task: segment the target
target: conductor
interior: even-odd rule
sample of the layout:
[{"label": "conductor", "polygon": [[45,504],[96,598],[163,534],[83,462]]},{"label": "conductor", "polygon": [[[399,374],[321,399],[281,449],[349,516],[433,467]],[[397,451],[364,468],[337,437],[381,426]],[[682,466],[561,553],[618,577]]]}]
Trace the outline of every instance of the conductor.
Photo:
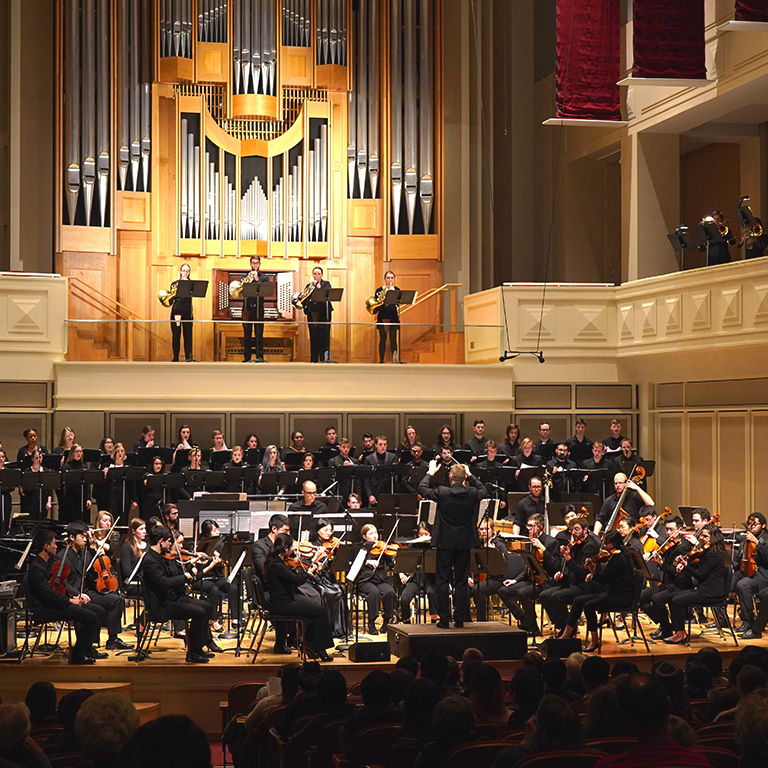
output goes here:
[{"label": "conductor", "polygon": [[448,629],[450,614],[448,588],[453,574],[454,604],[454,627],[463,628],[463,618],[468,615],[469,603],[468,581],[471,548],[481,546],[476,524],[479,501],[488,495],[484,485],[472,475],[466,465],[454,464],[449,471],[450,486],[430,487],[430,479],[439,469],[438,461],[432,460],[427,473],[419,485],[419,493],[422,498],[437,502],[437,511],[432,534],[432,545],[437,548],[436,569],[436,579],[439,619],[437,626],[442,629]]}]

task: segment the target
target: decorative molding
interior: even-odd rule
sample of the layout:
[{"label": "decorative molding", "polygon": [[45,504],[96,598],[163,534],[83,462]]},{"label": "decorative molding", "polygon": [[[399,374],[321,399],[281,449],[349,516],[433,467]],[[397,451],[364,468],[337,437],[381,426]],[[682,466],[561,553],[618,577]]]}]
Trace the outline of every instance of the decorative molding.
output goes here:
[{"label": "decorative molding", "polygon": [[622,340],[630,340],[634,338],[634,304],[619,307],[620,321],[620,336]]},{"label": "decorative molding", "polygon": [[730,289],[726,289],[722,291],[723,305],[723,315],[722,322],[723,326],[740,326],[743,324],[742,311],[742,288],[740,286]]},{"label": "decorative molding", "polygon": [[556,338],[555,308],[550,305],[527,305],[520,303],[519,308],[520,329],[522,338],[529,341],[538,339],[551,341]]},{"label": "decorative molding", "polygon": [[573,307],[576,314],[574,325],[577,329],[581,325],[581,329],[575,335],[574,339],[582,339],[592,341],[607,341],[607,307],[604,305],[577,305]]},{"label": "decorative molding", "polygon": [[43,292],[31,292],[27,293],[15,294],[8,293],[7,298],[7,321],[6,332],[8,336],[34,336],[45,337],[47,333],[47,294]]},{"label": "decorative molding", "polygon": [[678,295],[665,298],[664,305],[667,313],[667,317],[665,330],[666,334],[673,334],[682,332],[682,295]]},{"label": "decorative molding", "polygon": [[706,330],[711,328],[711,313],[710,308],[711,304],[710,297],[710,290],[702,293],[695,293],[691,295],[691,299],[694,309],[694,314],[692,324],[693,330]]},{"label": "decorative molding", "polygon": [[643,319],[642,336],[657,336],[656,313],[656,299],[641,303],[641,308]]},{"label": "decorative molding", "polygon": [[760,285],[756,285],[754,289],[756,298],[755,309],[755,314],[754,318],[756,323],[768,322],[768,284],[764,284]]}]

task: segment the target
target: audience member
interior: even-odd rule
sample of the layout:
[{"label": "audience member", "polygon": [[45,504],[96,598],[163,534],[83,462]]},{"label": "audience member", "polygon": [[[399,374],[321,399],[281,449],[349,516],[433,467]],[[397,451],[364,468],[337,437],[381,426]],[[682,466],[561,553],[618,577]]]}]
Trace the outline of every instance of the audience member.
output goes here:
[{"label": "audience member", "polygon": [[137,729],[129,740],[115,763],[115,768],[169,768],[169,766],[183,766],[183,768],[211,768],[211,754],[210,745],[204,731],[185,715],[172,715],[158,718],[143,725]]},{"label": "audience member", "polygon": [[565,662],[566,668],[566,682],[563,689],[576,693],[580,697],[584,695],[585,691],[581,676],[581,667],[587,656],[580,652],[574,652],[568,656]]},{"label": "audience member", "polygon": [[322,672],[322,666],[316,661],[304,662],[299,670],[297,679],[299,692],[293,700],[286,706],[282,719],[277,728],[279,734],[285,741],[293,734],[295,724],[298,719],[307,715],[320,713],[322,707],[315,690],[315,685]]},{"label": "audience member", "polygon": [[545,661],[543,655],[538,651],[528,651],[523,657],[523,667],[534,667],[537,671],[541,672]]},{"label": "audience member", "polygon": [[88,698],[93,695],[93,691],[86,689],[78,689],[65,694],[59,703],[57,711],[58,719],[62,727],[61,731],[49,735],[41,744],[43,750],[49,758],[56,754],[79,752],[81,748],[75,732],[75,720],[82,703]]},{"label": "audience member", "polygon": [[614,685],[603,685],[593,692],[586,703],[584,725],[584,734],[586,739],[590,739],[632,736],[631,731],[618,707],[616,691]]},{"label": "audience member", "polygon": [[512,730],[523,730],[526,726],[527,721],[534,715],[545,693],[543,678],[533,667],[524,667],[517,670],[512,678],[510,686],[512,696],[511,707],[512,711],[508,719],[508,728]]},{"label": "audience member", "polygon": [[433,649],[426,652],[421,660],[419,673],[420,677],[432,680],[441,692],[441,696],[448,696],[452,694],[447,687],[447,682],[449,675],[449,667],[448,658],[445,654],[438,650]]},{"label": "audience member", "polygon": [[694,749],[697,742],[696,734],[689,722],[679,716],[671,715],[669,719],[669,736],[677,745],[690,749]]},{"label": "audience member", "polygon": [[404,668],[411,672],[417,678],[419,674],[419,663],[413,656],[406,656],[399,658],[395,665],[395,669]]},{"label": "audience member", "polygon": [[392,700],[390,675],[382,670],[373,670],[361,682],[361,692],[363,704],[344,725],[341,730],[339,742],[342,750],[349,758],[352,754],[352,750],[356,736],[364,728],[382,724],[401,722],[403,713],[393,707]]},{"label": "audience member", "polygon": [[401,668],[393,670],[390,676],[390,685],[392,705],[396,708],[401,707],[406,691],[416,678],[409,670]]},{"label": "audience member", "polygon": [[727,678],[723,676],[723,667],[722,656],[719,650],[712,646],[708,646],[701,649],[692,657],[707,665],[711,674],[713,687],[724,686],[728,684]]},{"label": "audience member", "polygon": [[416,760],[414,768],[444,768],[448,754],[456,747],[473,740],[473,731],[475,724],[475,719],[468,701],[460,696],[451,695],[443,698],[436,706],[433,721],[433,740],[426,744]]},{"label": "audience member", "polygon": [[558,695],[571,703],[579,699],[580,695],[572,690],[567,690],[565,686],[567,678],[567,671],[565,662],[561,659],[553,657],[544,661],[541,669],[545,695]]},{"label": "audience member", "polygon": [[281,689],[280,693],[267,696],[258,700],[256,704],[246,717],[244,724],[245,732],[252,732],[263,723],[268,714],[276,708],[282,706],[286,706],[295,699],[298,692],[298,681],[301,664],[295,663],[284,665],[278,672],[281,682]]},{"label": "audience member", "polygon": [[54,685],[49,682],[39,681],[34,683],[29,687],[24,702],[30,712],[30,720],[33,731],[38,726],[51,726],[59,724],[57,713],[57,695]]},{"label": "audience member", "polygon": [[670,702],[670,714],[690,721],[693,717],[693,712],[690,706],[689,700],[684,691],[685,683],[685,673],[678,665],[667,661],[659,661],[652,666],[651,674],[663,684]]},{"label": "audience member", "polygon": [[497,724],[506,723],[510,715],[510,711],[506,708],[504,700],[504,686],[500,673],[492,666],[488,664],[482,664],[472,671],[470,687],[468,693],[468,699],[477,724]]},{"label": "audience member", "polygon": [[600,656],[592,656],[585,659],[581,666],[581,678],[585,691],[584,696],[571,704],[578,715],[585,712],[587,704],[592,694],[599,688],[609,682],[610,676],[610,665],[607,660]]},{"label": "audience member", "polygon": [[140,725],[140,717],[132,701],[122,694],[110,692],[94,694],[83,702],[75,718],[75,732],[82,749],[82,756],[84,763],[97,768],[111,766],[125,745]]},{"label": "audience member", "polygon": [[31,724],[29,710],[25,704],[17,702],[0,705],[0,756],[21,768],[50,768],[50,762],[40,747],[30,738]]},{"label": "audience member", "polygon": [[736,709],[735,727],[734,732],[739,751],[739,768],[764,768],[768,751],[768,697],[762,692],[745,696],[739,703]]},{"label": "audience member", "polygon": [[522,743],[502,750],[493,764],[493,768],[512,768],[524,757],[530,754],[569,750],[584,749],[584,738],[580,720],[568,703],[561,696],[548,695],[543,697],[534,717],[530,718],[526,726],[526,734]]},{"label": "audience member", "polygon": [[446,680],[446,687],[450,692],[452,694],[461,694],[461,668],[455,658],[449,656],[447,657],[448,669],[448,676]]},{"label": "audience member", "polygon": [[635,663],[624,660],[618,660],[613,665],[611,669],[611,678],[614,679],[622,675],[631,675],[639,672],[639,668]]},{"label": "audience member", "polygon": [[621,679],[617,685],[617,701],[621,712],[636,738],[636,745],[624,753],[606,756],[597,761],[594,768],[649,768],[653,766],[672,765],[681,768],[700,766],[704,768],[711,767],[709,762],[703,755],[678,745],[670,737],[669,727],[670,705],[665,688],[659,679],[650,674],[641,673]]},{"label": "audience member", "polygon": [[684,692],[689,700],[706,699],[710,690],[712,689],[712,675],[709,667],[702,660],[697,660],[696,655],[688,658],[685,669],[685,681]]},{"label": "audience member", "polygon": [[424,744],[431,738],[433,721],[435,709],[440,699],[440,693],[437,687],[431,680],[421,678],[414,681],[406,692],[403,704],[403,720],[402,727],[392,736],[390,751],[402,739],[413,739]]},{"label": "audience member", "polygon": [[[738,701],[753,693],[758,693],[767,694],[766,687],[768,683],[766,675],[762,670],[751,664],[745,664],[741,669],[738,675],[736,689]],[[720,722],[726,720],[734,719],[739,704],[729,709],[719,712],[713,722]]]}]

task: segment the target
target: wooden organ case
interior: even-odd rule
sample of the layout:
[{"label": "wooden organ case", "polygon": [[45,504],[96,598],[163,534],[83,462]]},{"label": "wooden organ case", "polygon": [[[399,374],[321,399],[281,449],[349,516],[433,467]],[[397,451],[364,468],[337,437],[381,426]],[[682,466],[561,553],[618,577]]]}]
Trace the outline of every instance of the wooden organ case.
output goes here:
[{"label": "wooden organ case", "polygon": [[[194,355],[199,360],[233,359],[239,325],[236,305],[223,307],[219,285],[248,271],[248,256],[259,254],[263,270],[297,291],[309,282],[313,266],[320,265],[333,286],[346,289],[333,317],[332,349],[338,361],[370,362],[375,359],[375,331],[364,304],[391,268],[400,287],[422,292],[442,285],[442,209],[441,0],[57,0],[59,82],[57,108],[57,270],[70,278],[70,318],[105,322],[70,324],[69,359],[170,360],[169,310],[160,305],[156,295],[176,278],[181,263],[190,262],[192,278],[210,280],[208,298],[194,301],[196,327]],[[309,346],[302,315],[274,310],[274,325],[264,333],[281,352],[274,359],[308,360]],[[441,323],[440,295],[412,309],[408,323]]]}]

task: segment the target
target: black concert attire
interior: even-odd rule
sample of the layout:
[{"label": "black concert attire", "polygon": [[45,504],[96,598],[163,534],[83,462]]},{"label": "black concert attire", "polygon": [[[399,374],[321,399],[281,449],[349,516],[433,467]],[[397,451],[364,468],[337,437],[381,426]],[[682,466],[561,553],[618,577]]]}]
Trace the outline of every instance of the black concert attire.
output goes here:
[{"label": "black concert attire", "polygon": [[251,553],[255,571],[257,576],[263,581],[265,577],[264,568],[266,557],[273,544],[273,540],[267,535],[260,539],[255,540],[251,546]]},{"label": "black concert attire", "polygon": [[[26,490],[23,494],[19,493],[20,501],[20,508],[21,514],[28,515],[34,519],[43,519],[48,517],[47,503],[51,498],[51,492],[44,489],[39,490]],[[5,501],[5,519],[1,528],[2,532],[7,531],[7,522],[10,521],[11,513],[11,508],[8,497]],[[33,473],[33,469],[30,467],[24,471],[24,474]],[[47,472],[50,471],[41,466],[40,472]]]},{"label": "black concert attire", "polygon": [[[133,453],[137,455],[139,451],[148,447],[146,442],[141,439],[134,443],[133,448]],[[156,441],[152,447],[157,447]]]},{"label": "black concert attire", "polygon": [[[221,595],[227,593],[230,616],[235,617],[239,616],[238,595],[238,578],[233,578],[231,584],[225,575],[222,563],[217,565],[207,572],[203,572],[206,563],[201,562],[197,564],[197,578],[192,584],[192,588],[201,592],[214,609],[213,614],[214,619],[221,621],[222,617],[221,604]],[[219,554],[225,543],[225,539],[221,538],[215,549]]]},{"label": "black concert attire", "polygon": [[[89,653],[92,647],[98,644],[101,621],[104,611],[100,606],[91,603],[81,606],[72,604],[67,596],[53,590],[50,585],[50,580],[60,565],[55,562],[53,572],[50,564],[38,554],[31,558],[27,577],[29,586],[30,608],[34,621],[45,622],[61,620],[75,622],[76,641],[73,650],[73,655],[81,657]],[[67,556],[67,563],[69,563],[74,552],[70,550]]]},{"label": "black concert attire", "polygon": [[[308,298],[304,304],[304,312],[307,318],[310,341],[310,363],[323,362],[326,353],[330,350],[331,323],[333,308],[331,301],[313,302]],[[310,284],[314,288],[331,288],[330,282],[323,279],[318,282],[314,281]]]},{"label": "black concert attire", "polygon": [[[344,598],[344,593],[330,569],[333,559],[333,554],[326,559],[322,567],[317,571],[309,583],[319,592],[324,607],[330,620],[332,636],[337,639],[345,637],[347,633],[347,608]],[[316,536],[311,542],[313,546],[322,547],[324,543]]]},{"label": "black concert attire", "polygon": [[382,493],[391,493],[391,481],[390,476],[376,476],[375,469],[378,466],[392,464],[396,462],[396,454],[392,453],[388,451],[383,454],[379,454],[377,450],[364,460],[364,465],[374,467],[374,473],[365,479],[363,483],[366,503],[371,495],[377,498]]},{"label": "black concert attire", "polygon": [[311,505],[306,505],[302,497],[290,505],[287,510],[287,513],[296,512],[310,513],[313,518],[317,518],[324,517],[327,513],[327,505],[316,498]]},{"label": "black concert attire", "polygon": [[706,266],[711,266],[732,263],[731,255],[728,247],[736,245],[736,240],[728,226],[721,223],[720,226],[725,228],[725,234],[722,235],[723,240],[718,242],[709,242],[699,245],[699,250],[706,252]]},{"label": "black concert attire", "polygon": [[[502,555],[505,566],[505,572],[497,574],[474,574],[473,579],[474,583],[470,590],[470,598],[474,601],[476,609],[476,616],[478,621],[487,621],[488,615],[488,603],[491,596],[498,593],[506,578],[507,550],[505,544],[501,541],[497,540],[490,543],[486,548],[496,548]],[[471,620],[468,612],[464,621]],[[484,556],[480,555],[479,559],[482,565]]]},{"label": "black concert attire", "polygon": [[[77,485],[69,485],[65,486],[62,477],[62,484],[59,494],[59,511],[58,518],[60,523],[68,523],[78,520],[90,519],[90,514],[87,503],[91,498],[91,486],[87,484],[83,486]],[[84,462],[67,462],[63,468],[63,472],[74,471],[83,471],[89,469]]]},{"label": "black concert attire", "polygon": [[[120,525],[129,520],[129,514],[131,510],[133,503],[138,503],[138,494],[136,486],[136,481],[131,480],[129,481],[118,480],[105,483],[108,490],[108,507],[116,522]],[[116,466],[110,464],[110,468]]]},{"label": "black concert attire", "polygon": [[[582,467],[590,473],[582,476],[582,492],[587,493],[598,494],[602,497],[605,497],[605,487],[612,487],[612,481],[616,471],[615,466],[612,461],[604,456],[600,462],[595,462],[594,458],[590,458],[583,462]],[[601,479],[596,472],[593,475],[593,470],[606,470],[605,478]]]},{"label": "black concert attire", "polygon": [[542,567],[550,578],[545,584],[533,585],[529,573],[523,578],[508,586],[502,586],[498,593],[502,602],[519,623],[525,628],[538,633],[534,595],[538,597],[545,588],[557,586],[551,577],[562,568],[563,559],[560,553],[561,542],[543,532],[538,538],[546,549],[542,554]]},{"label": "black concert attire", "polygon": [[498,453],[512,459],[520,452],[520,444],[517,440],[511,443],[505,439],[498,447]]},{"label": "black concert attire", "polygon": [[180,570],[178,561],[169,561],[150,547],[146,553],[142,567],[142,577],[148,593],[148,609],[156,616],[158,621],[185,620],[189,621],[187,652],[203,655],[204,647],[212,643],[211,633],[209,623],[213,615],[213,606],[209,603],[184,595],[187,582],[185,574]]},{"label": "black concert attire", "polygon": [[544,464],[554,457],[556,448],[558,443],[551,438],[546,441],[539,440],[535,442],[533,453],[541,458],[541,463]]},{"label": "black concert attire", "polygon": [[602,441],[606,448],[604,456],[610,459],[615,459],[621,452],[621,442],[626,438],[621,434],[616,438],[609,436]]},{"label": "black concert attire", "polygon": [[[393,567],[394,561],[384,553],[379,557],[368,556],[356,580],[358,594],[364,598],[367,606],[369,634],[374,634],[376,630],[374,625],[379,613],[379,601],[384,613],[381,634],[386,632],[386,626],[394,620],[397,600],[395,591],[387,577],[388,570]],[[377,542],[364,541],[362,546],[370,551]]]},{"label": "black concert attire", "polygon": [[[519,453],[511,460],[510,464],[518,470],[533,467],[539,467],[544,465],[542,458],[534,453],[527,457],[523,453]],[[515,492],[526,492],[528,489],[528,480],[519,480],[519,476],[515,481],[514,488]]]},{"label": "black concert attire", "polygon": [[269,609],[276,614],[300,617],[306,620],[305,639],[307,647],[316,653],[324,654],[327,648],[333,648],[333,640],[328,616],[324,607],[310,601],[298,592],[298,587],[308,581],[305,573],[292,570],[278,557],[274,557],[269,563],[266,574],[266,586],[269,592]]},{"label": "black concert attire", "polygon": [[528,518],[535,514],[545,515],[544,492],[536,502],[529,494],[518,503],[512,515],[506,518],[519,526],[521,531],[525,531]]},{"label": "black concert attire", "polygon": [[570,560],[564,560],[561,571],[562,577],[555,587],[544,589],[540,595],[541,603],[558,633],[564,628],[568,617],[568,607],[577,597],[597,591],[584,581],[588,572],[584,566],[586,559],[595,557],[600,550],[600,539],[590,532],[584,540],[573,545]]},{"label": "black concert attire", "polygon": [[748,236],[743,244],[740,241],[737,245],[738,248],[745,247],[745,259],[752,259],[761,257],[765,255],[766,248],[768,248],[768,237],[767,239],[764,234],[758,237]]},{"label": "black concert attire", "polygon": [[324,452],[322,451],[330,452],[331,458],[327,462],[325,461],[322,462],[324,466],[331,466],[330,462],[332,458],[335,458],[339,453],[339,444],[326,441],[323,445],[319,446],[318,452]]},{"label": "black concert attire", "polygon": [[[31,462],[31,455],[28,450],[29,446],[26,444],[17,450],[16,462],[21,463],[25,461],[25,459]],[[43,455],[48,453],[47,449],[43,446],[38,444],[37,448]]]},{"label": "black concert attire", "polygon": [[414,474],[413,470],[420,469],[427,469],[429,466],[428,462],[421,459],[418,461],[412,461],[407,463],[406,466],[409,470],[409,474],[400,478],[400,484],[403,492],[412,494],[417,493],[418,482],[421,480]]},{"label": "black concert attire", "polygon": [[[627,492],[621,507],[629,517],[633,526],[639,521],[641,511],[645,504],[637,491],[630,488]],[[615,493],[605,499],[597,516],[596,522],[601,522],[604,528],[608,524],[619,500],[620,494]]]},{"label": "black concert attire", "polygon": [[578,478],[575,473],[570,471],[577,469],[576,463],[570,459],[562,460],[555,458],[546,463],[547,468],[550,472],[552,479],[552,489],[550,497],[552,501],[561,501],[564,494],[578,491]]},{"label": "black concert attire", "polygon": [[[379,335],[379,362],[383,364],[386,351],[387,329],[389,329],[390,351],[395,359],[398,347],[398,334],[400,325],[399,314],[399,304],[394,304],[386,305],[382,303],[375,311],[377,318],[377,327]],[[401,290],[396,285],[390,289],[385,286],[381,286],[375,292],[374,296],[377,300],[384,298],[388,290]]]},{"label": "black concert attire", "polygon": [[735,592],[739,603],[739,615],[742,620],[750,624],[755,620],[754,597],[757,593],[768,587],[768,531],[764,531],[759,537],[754,559],[758,569],[752,577],[747,577],[741,570],[745,542],[742,540],[734,556],[734,572],[731,590]]},{"label": "black concert attire", "polygon": [[[662,561],[658,566],[658,570],[661,576],[661,583],[650,586],[642,590],[640,598],[640,607],[655,624],[662,624],[662,620],[671,634],[670,626],[666,606],[676,594],[692,589],[693,584],[690,575],[685,571],[678,573],[674,565],[674,561],[678,555],[688,554],[691,550],[691,543],[681,535],[677,538],[679,542],[661,555]],[[649,569],[652,561],[648,560]]]},{"label": "black concert attire", "polygon": [[[400,592],[400,613],[401,621],[409,624],[411,617],[411,604],[416,595],[426,593],[429,616],[437,616],[437,595],[436,574],[417,572],[409,575],[408,580]],[[430,547],[431,541],[421,543],[411,544],[410,548],[426,551]]]},{"label": "black concert attire", "polygon": [[[251,483],[246,482],[244,487],[240,480],[229,480],[225,478],[225,482],[222,490],[227,493],[239,493],[244,491],[246,494],[250,494],[254,492],[254,490]],[[243,461],[239,462],[229,461],[224,464],[221,471],[225,471],[229,469],[243,469],[248,465]]]},{"label": "black concert attire", "polygon": [[583,440],[579,441],[576,435],[569,437],[566,441],[569,453],[569,458],[577,463],[577,465],[582,466],[584,462],[592,458],[592,451],[593,441],[585,436]]},{"label": "black concert attire", "polygon": [[[257,360],[263,360],[264,316],[264,300],[260,297],[243,297],[242,325],[244,336],[244,362],[251,361],[253,350]],[[269,282],[269,277],[260,271],[254,281],[261,283]],[[248,277],[253,277],[253,273],[249,272]]]},{"label": "black concert attire", "polygon": [[[142,484],[141,509],[141,518],[148,521],[150,517],[160,515],[160,509],[163,502],[163,490],[161,487],[155,488],[150,488]],[[149,472],[143,478],[152,477],[160,473]]]},{"label": "black concert attire", "polygon": [[[363,494],[362,481],[358,479],[353,481],[348,479],[338,480],[337,495],[346,500],[351,493],[355,492],[362,497]],[[359,466],[360,462],[350,455],[346,458],[338,454],[330,460],[329,466],[333,468],[344,466]]]},{"label": "black concert attire", "polygon": [[[193,358],[192,345],[193,329],[192,297],[174,297],[171,307],[171,321],[173,361],[178,363],[179,359],[181,335],[183,330],[185,359],[191,362]],[[171,290],[182,281],[177,280],[171,283]],[[180,317],[180,324],[176,320],[176,316]]]},{"label": "black concert attire", "polygon": [[[137,596],[139,593],[138,585],[134,583],[129,584],[129,579],[134,571],[139,562],[141,555],[136,554],[128,542],[124,542],[120,549],[120,565],[123,587],[125,593],[131,596]],[[146,552],[146,548],[139,551],[143,553]],[[136,574],[139,575],[140,571]]]},{"label": "black concert attire", "polygon": [[690,562],[682,571],[696,581],[696,588],[682,591],[673,596],[669,603],[671,619],[671,628],[667,622],[666,615],[662,616],[661,627],[665,635],[684,630],[687,608],[693,605],[700,605],[702,598],[707,599],[715,598],[723,594],[724,586],[724,564],[723,553],[714,551],[710,548],[703,552],[699,558]]},{"label": "black concert attire", "polygon": [[463,621],[469,610],[469,598],[468,579],[470,564],[470,549],[480,545],[476,522],[479,501],[487,497],[487,490],[473,474],[467,477],[469,488],[457,482],[448,487],[430,487],[430,476],[426,474],[419,486],[419,492],[422,498],[437,502],[437,511],[432,533],[432,545],[437,548],[436,579],[438,594],[438,611],[441,624],[448,624],[450,613],[448,589],[453,577],[454,597],[454,621]]},{"label": "black concert attire", "polygon": [[463,444],[463,450],[470,451],[476,457],[486,454],[486,447],[490,438],[485,437],[478,439],[477,437],[473,436]]},{"label": "black concert attire", "polygon": [[631,605],[634,587],[633,567],[628,555],[618,549],[605,563],[600,563],[596,566],[593,581],[606,587],[606,591],[595,594],[586,594],[575,597],[565,625],[575,628],[582,613],[585,613],[587,632],[597,632],[598,627],[597,618],[598,613],[610,612]]},{"label": "black concert attire", "polygon": [[[101,609],[100,625],[107,628],[110,641],[116,639],[121,630],[121,626],[123,602],[116,592],[98,593],[94,587],[94,580],[95,576],[93,568],[88,569],[83,583],[83,566],[89,566],[95,553],[88,548],[81,549],[77,554],[74,549],[70,547],[66,562],[70,568],[70,573],[66,583],[67,597],[76,597],[82,592],[88,596],[91,601],[88,605],[94,605]],[[61,558],[57,555],[56,562]],[[56,564],[52,567],[56,569]]]},{"label": "black concert attire", "polygon": [[452,451],[461,450],[461,445],[452,441],[450,444],[437,443],[432,446],[432,450],[436,453],[434,458],[439,460],[441,451],[445,447],[450,447]]}]

